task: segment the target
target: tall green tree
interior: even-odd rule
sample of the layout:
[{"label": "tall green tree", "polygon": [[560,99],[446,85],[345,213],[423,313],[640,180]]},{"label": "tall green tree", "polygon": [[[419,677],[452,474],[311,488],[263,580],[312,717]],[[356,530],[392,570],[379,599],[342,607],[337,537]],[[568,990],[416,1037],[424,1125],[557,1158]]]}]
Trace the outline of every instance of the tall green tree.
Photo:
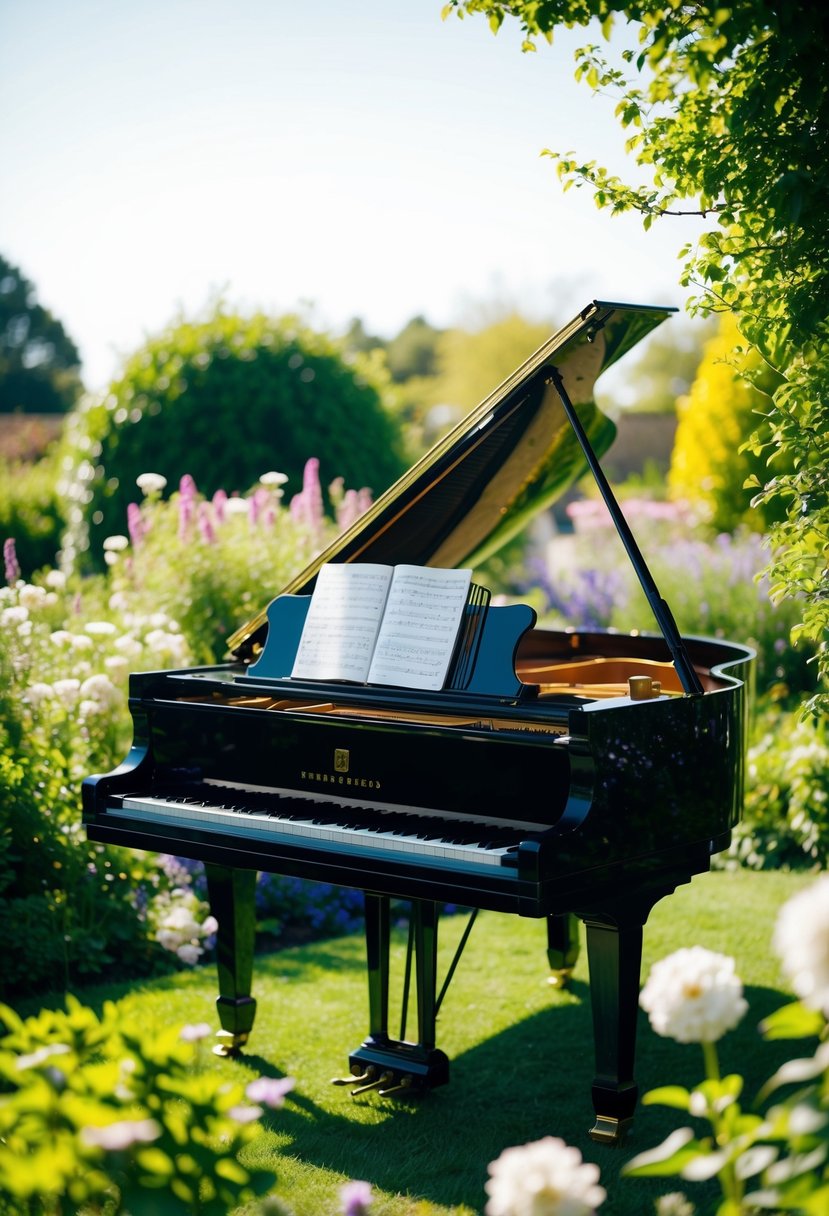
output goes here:
[{"label": "tall green tree", "polygon": [[[758,502],[779,501],[786,517],[772,529],[771,594],[800,600],[803,620],[794,632],[816,642],[823,677],[829,679],[829,242],[824,208],[829,192],[829,81],[823,50],[829,40],[829,10],[811,0],[738,0],[730,6],[699,0],[449,0],[443,14],[482,13],[496,33],[506,19],[520,23],[525,51],[533,51],[560,28],[587,27],[592,40],[575,53],[575,75],[593,90],[617,95],[616,117],[628,134],[627,149],[649,180],[643,185],[628,185],[593,160],[579,160],[569,153],[550,151],[565,187],[588,186],[599,206],[615,212],[639,211],[646,228],[668,216],[694,214],[706,217],[711,226],[694,247],[686,246],[681,282],[701,288],[693,308],[734,313],[743,340],[733,353],[738,366],[751,348],[781,377],[766,418],[751,440],[752,450],[765,458],[764,476],[752,482]],[[615,51],[614,26],[619,17],[627,22],[624,50]],[[810,704],[829,703],[825,693]]]},{"label": "tall green tree", "polygon": [[0,413],[64,413],[72,408],[80,392],[80,358],[76,347],[61,323],[47,310],[37,303],[35,288],[16,266],[0,255]]}]

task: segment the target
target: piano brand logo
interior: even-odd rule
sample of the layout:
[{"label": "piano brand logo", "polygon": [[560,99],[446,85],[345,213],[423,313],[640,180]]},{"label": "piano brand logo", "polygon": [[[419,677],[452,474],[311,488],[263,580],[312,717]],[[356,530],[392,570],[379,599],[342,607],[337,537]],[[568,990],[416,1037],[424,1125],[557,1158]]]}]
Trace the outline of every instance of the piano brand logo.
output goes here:
[{"label": "piano brand logo", "polygon": [[333,771],[325,772],[306,770],[301,770],[301,780],[316,784],[336,784],[342,786],[363,789],[379,790],[381,784],[379,779],[374,779],[349,775],[350,765],[350,750],[339,747],[334,750],[333,763]]}]

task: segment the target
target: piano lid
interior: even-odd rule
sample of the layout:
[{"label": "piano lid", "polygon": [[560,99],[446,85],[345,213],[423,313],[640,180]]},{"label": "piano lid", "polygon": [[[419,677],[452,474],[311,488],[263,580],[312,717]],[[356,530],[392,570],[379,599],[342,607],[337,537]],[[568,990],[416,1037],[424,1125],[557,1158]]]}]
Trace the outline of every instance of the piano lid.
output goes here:
[{"label": "piano lid", "polygon": [[[321,565],[331,561],[475,567],[496,551],[589,470],[583,447],[585,439],[596,458],[607,452],[617,428],[596,406],[592,394],[597,377],[677,309],[593,301],[553,336],[395,483],[348,529],[277,594],[310,593]],[[268,629],[265,608],[228,639],[229,652],[246,659],[256,654]],[[583,432],[579,441],[563,405],[554,378],[563,386],[577,414]]]}]

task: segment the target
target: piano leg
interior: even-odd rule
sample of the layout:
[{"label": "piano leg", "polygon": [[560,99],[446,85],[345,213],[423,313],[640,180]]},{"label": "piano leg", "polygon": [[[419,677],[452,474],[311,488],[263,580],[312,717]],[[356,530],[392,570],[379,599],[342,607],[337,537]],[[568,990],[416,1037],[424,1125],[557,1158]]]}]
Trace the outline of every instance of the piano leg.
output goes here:
[{"label": "piano leg", "polygon": [[643,932],[643,927],[651,906],[650,901],[646,909],[629,908],[623,915],[608,913],[585,916],[594,1036],[596,1075],[591,1089],[596,1121],[589,1135],[597,1142],[613,1145],[621,1144],[631,1123],[638,1098],[638,1087],[634,1079],[634,1063]]},{"label": "piano leg", "polygon": [[365,921],[369,999],[369,1035],[360,1047],[349,1056],[350,1077],[336,1078],[334,1084],[356,1084],[352,1096],[376,1089],[383,1096],[410,1096],[448,1082],[448,1058],[435,1045],[438,913],[436,903],[429,901],[412,901],[418,1017],[418,1043],[391,1039],[388,1034],[389,963],[390,917],[388,897],[366,892],[365,897]]},{"label": "piano leg", "polygon": [[547,954],[551,973],[548,981],[552,987],[563,988],[567,986],[580,953],[579,928],[578,918],[566,913],[547,916]]},{"label": "piano leg", "polygon": [[209,863],[205,865],[210,908],[218,923],[216,952],[219,987],[217,1006],[221,1028],[217,1033],[218,1043],[214,1050],[217,1055],[228,1056],[237,1054],[248,1039],[255,1018],[256,1002],[251,996],[255,931],[255,889],[257,874],[255,870],[245,870]]}]

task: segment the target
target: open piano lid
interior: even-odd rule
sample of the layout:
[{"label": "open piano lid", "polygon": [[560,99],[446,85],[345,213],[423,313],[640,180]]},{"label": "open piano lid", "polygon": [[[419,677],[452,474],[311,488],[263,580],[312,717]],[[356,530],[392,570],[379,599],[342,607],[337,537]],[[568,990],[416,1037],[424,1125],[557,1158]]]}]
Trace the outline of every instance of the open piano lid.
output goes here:
[{"label": "open piano lid", "polygon": [[[597,462],[615,438],[616,427],[596,406],[592,396],[597,377],[666,319],[676,309],[594,301],[554,335],[375,502],[366,513],[282,589],[281,594],[311,593],[319,568],[328,561],[475,567],[526,527],[531,518],[550,505],[589,469],[593,472],[631,558],[672,652],[680,642],[667,606],[661,601]],[[228,639],[229,651],[241,660],[255,657],[261,649],[268,628],[265,608]]]}]

